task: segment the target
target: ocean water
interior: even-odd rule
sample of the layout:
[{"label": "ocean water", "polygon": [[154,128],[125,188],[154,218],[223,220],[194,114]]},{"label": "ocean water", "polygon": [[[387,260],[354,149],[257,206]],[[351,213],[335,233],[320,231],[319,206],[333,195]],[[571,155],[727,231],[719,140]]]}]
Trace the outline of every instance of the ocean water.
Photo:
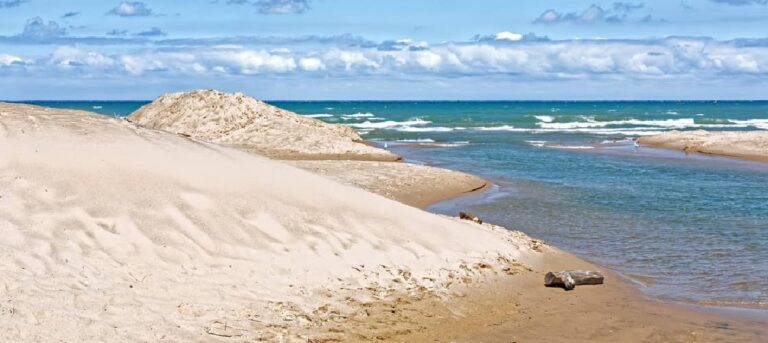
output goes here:
[{"label": "ocean water", "polygon": [[[634,146],[632,138],[670,130],[768,130],[768,102],[278,102],[274,105],[329,122],[353,125],[366,138],[405,156],[410,161],[462,170],[485,177],[496,184],[491,192],[434,205],[431,211],[452,214],[468,209],[490,222],[518,229],[634,278],[648,294],[656,297],[703,303],[768,307],[768,170],[768,163],[752,162]],[[85,109],[111,115],[126,115],[147,102],[36,102],[48,106]]]}]

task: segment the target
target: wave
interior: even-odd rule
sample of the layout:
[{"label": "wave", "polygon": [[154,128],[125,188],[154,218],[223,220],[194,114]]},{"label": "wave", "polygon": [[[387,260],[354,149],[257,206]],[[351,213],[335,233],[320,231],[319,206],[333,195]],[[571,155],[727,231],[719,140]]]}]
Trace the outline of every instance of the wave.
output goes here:
[{"label": "wave", "polygon": [[406,128],[411,126],[424,125],[430,124],[431,122],[416,118],[409,120],[400,122],[398,121],[391,121],[376,122],[366,121],[362,123],[357,123],[349,124],[349,126],[357,128],[383,129],[390,128]]},{"label": "wave", "polygon": [[517,129],[513,126],[509,125],[501,125],[503,126],[489,127],[475,127],[474,129],[482,131],[512,131],[527,130],[525,129]]},{"label": "wave", "polygon": [[395,141],[394,143],[399,144],[412,144],[420,146],[431,147],[456,147],[466,145],[470,143],[469,141],[464,141],[442,142],[436,142],[435,140],[426,138],[428,139],[400,139]]},{"label": "wave", "polygon": [[341,115],[342,118],[346,120],[375,117],[374,116],[374,114],[367,112],[369,113],[361,113],[347,114]]},{"label": "wave", "polygon": [[592,146],[580,146],[558,145],[548,145],[549,141],[535,140],[527,140],[525,142],[532,146],[537,147],[551,148],[560,149],[574,149],[578,150],[587,149],[593,149],[596,147]]},{"label": "wave", "polygon": [[396,142],[411,143],[434,143],[436,142],[432,139],[398,139],[400,140],[396,140]]},{"label": "wave", "polygon": [[672,128],[679,128],[694,127],[697,125],[692,118],[657,120],[643,120],[633,119],[613,121],[596,121],[592,118],[586,117],[586,121],[582,122],[554,123],[536,123],[539,127],[547,129],[564,129],[587,128],[601,128],[609,126],[624,126],[628,125],[647,126],[652,126]]},{"label": "wave", "polygon": [[532,140],[528,141],[524,141],[527,143],[531,145],[531,146],[538,147],[543,147],[549,142],[545,141],[539,141]]},{"label": "wave", "polygon": [[327,118],[334,117],[332,114],[322,113],[318,114],[312,114],[304,115],[305,117],[316,118]]},{"label": "wave", "polygon": [[[537,134],[542,133],[582,133],[602,135],[621,135],[630,136],[653,135],[665,132],[653,127],[620,128],[571,128],[567,129],[545,128],[518,128],[508,125],[502,125],[504,126],[490,127],[475,127],[472,129],[479,131],[497,131],[520,132],[524,132]],[[540,141],[528,141],[531,142],[542,142]]]},{"label": "wave", "polygon": [[457,142],[452,142],[432,143],[427,143],[423,145],[425,145],[435,147],[457,147],[467,145],[471,142],[467,141],[455,141]]},{"label": "wave", "polygon": [[737,125],[741,125],[747,127],[753,127],[761,129],[768,130],[768,119],[751,119],[747,120],[727,120],[730,122]]},{"label": "wave", "polygon": [[550,123],[554,121],[556,119],[552,116],[544,115],[536,115],[535,118],[542,122],[546,123]]},{"label": "wave", "polygon": [[660,134],[666,131],[654,130],[650,130],[642,128],[617,129],[615,128],[604,128],[602,129],[578,129],[566,132],[586,133],[590,134],[603,135],[613,135],[636,136],[640,136],[655,135]]},{"label": "wave", "polygon": [[395,130],[402,132],[449,132],[457,130],[462,130],[466,128],[457,127],[453,128],[449,127],[409,127],[400,127]]}]

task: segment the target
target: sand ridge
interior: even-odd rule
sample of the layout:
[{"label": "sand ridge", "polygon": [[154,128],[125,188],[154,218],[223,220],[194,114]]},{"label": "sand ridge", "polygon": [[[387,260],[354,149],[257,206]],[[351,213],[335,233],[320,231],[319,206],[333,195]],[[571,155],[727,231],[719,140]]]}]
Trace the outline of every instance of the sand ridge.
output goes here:
[{"label": "sand ridge", "polygon": [[213,90],[198,90],[190,92],[165,94],[131,114],[127,119],[144,127],[163,130],[188,136],[204,141],[228,145],[255,152],[262,155],[284,159],[305,159],[309,158],[375,160],[382,161],[398,161],[400,157],[388,151],[364,144],[357,132],[348,126],[325,123],[317,119],[301,116],[240,93],[225,93]]}]

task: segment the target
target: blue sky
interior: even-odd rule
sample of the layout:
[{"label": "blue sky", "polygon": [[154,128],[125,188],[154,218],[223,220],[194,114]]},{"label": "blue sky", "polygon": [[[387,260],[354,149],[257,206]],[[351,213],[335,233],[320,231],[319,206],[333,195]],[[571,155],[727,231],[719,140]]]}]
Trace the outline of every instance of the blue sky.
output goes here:
[{"label": "blue sky", "polygon": [[243,91],[263,99],[766,99],[768,91],[768,0],[603,1],[399,0],[153,0],[139,1],[83,0],[78,1],[0,0],[0,99],[151,99],[165,92],[204,88]]}]

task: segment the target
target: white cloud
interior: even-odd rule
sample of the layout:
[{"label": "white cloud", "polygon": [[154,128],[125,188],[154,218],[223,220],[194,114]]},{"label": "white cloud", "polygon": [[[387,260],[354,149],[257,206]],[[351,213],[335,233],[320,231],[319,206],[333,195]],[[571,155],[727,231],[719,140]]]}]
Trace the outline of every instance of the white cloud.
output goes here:
[{"label": "white cloud", "polygon": [[5,67],[10,66],[16,64],[20,65],[26,63],[25,60],[18,56],[7,54],[0,54],[0,66],[4,66]]},{"label": "white cloud", "polygon": [[326,67],[322,60],[318,58],[311,57],[309,58],[301,58],[299,61],[300,68],[306,71],[315,71],[324,70]]},{"label": "white cloud", "polygon": [[129,17],[148,16],[152,15],[152,10],[145,3],[141,2],[137,2],[123,1],[115,7],[108,12],[107,14],[120,16],[125,17]]},{"label": "white cloud", "polygon": [[284,73],[291,72],[297,69],[297,64],[294,57],[281,54],[276,54],[260,50],[252,50],[240,48],[226,48],[224,49],[192,49],[194,50],[147,52],[122,55],[120,59],[123,69],[130,74],[139,75],[151,72],[161,72],[175,74],[202,74],[211,71],[221,73],[251,75],[265,73]]},{"label": "white cloud", "polygon": [[495,34],[495,39],[498,40],[516,41],[520,41],[523,37],[523,35],[522,34],[514,33],[508,31],[504,31]]},{"label": "white cloud", "polygon": [[416,59],[419,65],[429,70],[435,69],[442,63],[443,57],[433,52],[429,51],[421,51],[416,54]]},{"label": "white cloud", "polygon": [[50,57],[49,62],[62,70],[69,70],[81,68],[96,69],[100,69],[107,70],[114,65],[114,60],[111,58],[96,52],[89,52],[75,47],[63,46],[56,49]]}]

